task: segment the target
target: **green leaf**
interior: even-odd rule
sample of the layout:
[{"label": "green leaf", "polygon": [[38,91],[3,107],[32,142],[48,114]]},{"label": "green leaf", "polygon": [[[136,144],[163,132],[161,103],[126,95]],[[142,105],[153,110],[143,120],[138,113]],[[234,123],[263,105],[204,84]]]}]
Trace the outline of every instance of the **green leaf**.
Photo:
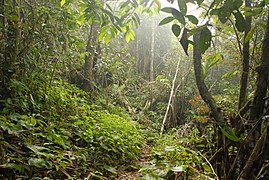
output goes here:
[{"label": "green leaf", "polygon": [[26,144],[26,147],[33,151],[34,153],[38,155],[42,155],[47,156],[45,154],[40,151],[42,151],[46,150],[45,151],[51,150],[45,147],[39,146],[34,145]]},{"label": "green leaf", "polygon": [[233,129],[230,128],[226,126],[222,127],[221,126],[221,130],[224,135],[229,139],[236,142],[239,142],[240,140],[236,135]]},{"label": "green leaf", "polygon": [[163,19],[159,24],[159,26],[169,23],[175,19],[174,17],[167,17]]},{"label": "green leaf", "polygon": [[181,12],[185,15],[186,15],[187,11],[187,4],[186,0],[178,0],[178,5]]},{"label": "green leaf", "polygon": [[249,42],[253,35],[255,31],[257,26],[256,26],[252,28],[251,29],[248,33],[244,40],[244,44],[245,43]]},{"label": "green leaf", "polygon": [[207,27],[203,27],[201,31],[199,44],[200,50],[202,54],[205,53],[205,52],[211,45],[212,36],[210,31]]},{"label": "green leaf", "polygon": [[240,13],[242,12],[236,11],[238,12],[233,12],[233,14],[235,17],[235,21],[236,21],[235,25],[238,31],[243,32],[245,30],[246,26],[246,22],[242,14]]},{"label": "green leaf", "polygon": [[175,24],[173,24],[172,27],[172,31],[177,38],[180,34],[181,30],[181,29],[179,25]]},{"label": "green leaf", "polygon": [[162,8],[161,11],[167,13],[172,13],[172,9],[175,9],[170,7],[164,7],[166,8]]},{"label": "green leaf", "polygon": [[60,5],[61,3],[61,8],[66,2],[66,0],[61,0]]},{"label": "green leaf", "polygon": [[28,160],[28,164],[32,166],[39,167],[37,168],[42,168],[47,167],[47,164],[45,160],[44,159],[36,158],[31,158]]},{"label": "green leaf", "polygon": [[116,168],[111,166],[105,165],[104,168],[105,169],[110,172],[114,174],[117,174],[117,172]]},{"label": "green leaf", "polygon": [[197,25],[199,21],[198,20],[195,16],[191,15],[188,15],[186,16],[189,20],[190,21],[194,24]]},{"label": "green leaf", "polygon": [[218,10],[217,8],[218,17],[222,23],[225,23],[231,15],[231,10],[225,6],[224,6],[220,8]]},{"label": "green leaf", "polygon": [[233,6],[232,4],[234,10],[238,9],[242,6],[243,2],[242,0],[233,0],[233,4],[232,2]]},{"label": "green leaf", "polygon": [[172,10],[172,14],[181,24],[185,25],[185,19],[183,14],[177,10],[173,8]]}]

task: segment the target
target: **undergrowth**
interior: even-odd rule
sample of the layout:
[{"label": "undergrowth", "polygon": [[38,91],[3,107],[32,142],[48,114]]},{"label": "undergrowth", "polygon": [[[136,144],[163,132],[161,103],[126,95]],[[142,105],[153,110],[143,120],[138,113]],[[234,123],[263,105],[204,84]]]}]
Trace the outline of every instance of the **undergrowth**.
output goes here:
[{"label": "undergrowth", "polygon": [[12,80],[9,87],[11,92],[10,98],[1,101],[2,108],[0,114],[0,150],[2,159],[0,161],[0,178],[7,177],[12,179],[21,178],[26,179],[33,178],[37,179],[46,177],[52,179],[75,178],[83,178],[101,177],[105,176],[112,177],[117,173],[117,167],[135,161],[140,153],[140,147],[144,138],[138,124],[133,121],[126,111],[119,107],[114,107],[122,110],[120,114],[113,113],[113,106],[107,110],[91,101],[92,97],[75,86],[61,80],[55,80],[49,85],[40,83],[35,85],[30,85],[22,81]]}]

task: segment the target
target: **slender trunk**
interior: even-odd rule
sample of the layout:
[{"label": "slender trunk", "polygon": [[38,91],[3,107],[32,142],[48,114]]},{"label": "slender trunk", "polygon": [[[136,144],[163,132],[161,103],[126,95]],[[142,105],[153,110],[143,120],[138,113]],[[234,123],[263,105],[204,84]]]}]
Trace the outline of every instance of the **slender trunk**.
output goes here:
[{"label": "slender trunk", "polygon": [[175,84],[179,68],[180,61],[180,57],[177,64],[177,66],[176,70],[172,84],[170,95],[169,100],[167,106],[167,107],[163,120],[160,132],[160,134],[162,134],[164,130],[165,124],[166,123],[170,108],[171,108],[172,99],[174,94],[175,88]]},{"label": "slender trunk", "polygon": [[[240,110],[244,105],[246,101],[247,93],[248,82],[249,72],[249,53],[250,55],[249,46],[249,41],[247,42],[245,42],[245,40],[247,36],[251,29],[252,16],[247,16],[246,19],[246,28],[244,33],[243,46],[243,51],[242,68],[240,80],[240,90],[239,99],[238,110]],[[245,0],[246,7],[251,7],[251,0]]]},{"label": "slender trunk", "polygon": [[154,53],[155,47],[155,14],[154,16],[152,25],[152,29],[151,44],[151,52],[150,67],[150,81],[153,81],[154,79],[154,65],[155,51]]},{"label": "slender trunk", "polygon": [[[152,22],[153,20],[152,25],[152,32],[151,41],[150,60],[150,65],[149,80],[150,82],[154,81],[154,63],[155,53],[154,55],[155,47],[155,17],[157,16],[153,15],[154,16]],[[151,83],[150,88],[150,109],[152,109],[153,101],[153,83]]]},{"label": "slender trunk", "polygon": [[89,34],[87,43],[86,52],[87,53],[85,57],[84,73],[83,88],[84,90],[89,92],[90,91],[92,90],[93,76],[93,72],[94,60],[95,52],[97,44],[98,30],[98,24],[95,22],[93,22],[92,26],[91,24],[90,34]]}]

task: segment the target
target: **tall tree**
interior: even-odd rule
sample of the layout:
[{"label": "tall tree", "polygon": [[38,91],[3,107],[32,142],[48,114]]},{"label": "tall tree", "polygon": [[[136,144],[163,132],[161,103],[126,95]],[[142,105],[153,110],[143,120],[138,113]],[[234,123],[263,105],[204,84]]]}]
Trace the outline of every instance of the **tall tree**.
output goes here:
[{"label": "tall tree", "polygon": [[[241,68],[240,88],[240,89],[238,105],[238,110],[240,110],[245,103],[246,102],[247,92],[248,83],[249,73],[249,61],[250,53],[249,49],[250,47],[249,43],[250,45],[249,39],[247,42],[246,39],[251,29],[252,16],[246,16],[246,27],[244,32],[243,45],[243,56]],[[245,6],[250,9],[252,1],[250,0],[245,0]]]}]

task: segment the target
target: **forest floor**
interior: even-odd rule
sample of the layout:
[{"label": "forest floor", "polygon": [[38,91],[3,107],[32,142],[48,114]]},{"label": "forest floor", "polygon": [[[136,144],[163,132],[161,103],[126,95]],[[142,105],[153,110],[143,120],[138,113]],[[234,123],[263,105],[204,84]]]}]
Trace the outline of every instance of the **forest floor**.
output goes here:
[{"label": "forest floor", "polygon": [[[116,179],[121,180],[133,180],[140,177],[140,178],[143,177],[142,173],[141,173],[139,168],[135,169],[130,170],[132,171],[124,170],[121,172],[119,174],[116,178]],[[142,167],[148,163],[150,158],[150,147],[148,145],[144,144],[142,148],[142,151],[137,163],[138,167]]]}]

